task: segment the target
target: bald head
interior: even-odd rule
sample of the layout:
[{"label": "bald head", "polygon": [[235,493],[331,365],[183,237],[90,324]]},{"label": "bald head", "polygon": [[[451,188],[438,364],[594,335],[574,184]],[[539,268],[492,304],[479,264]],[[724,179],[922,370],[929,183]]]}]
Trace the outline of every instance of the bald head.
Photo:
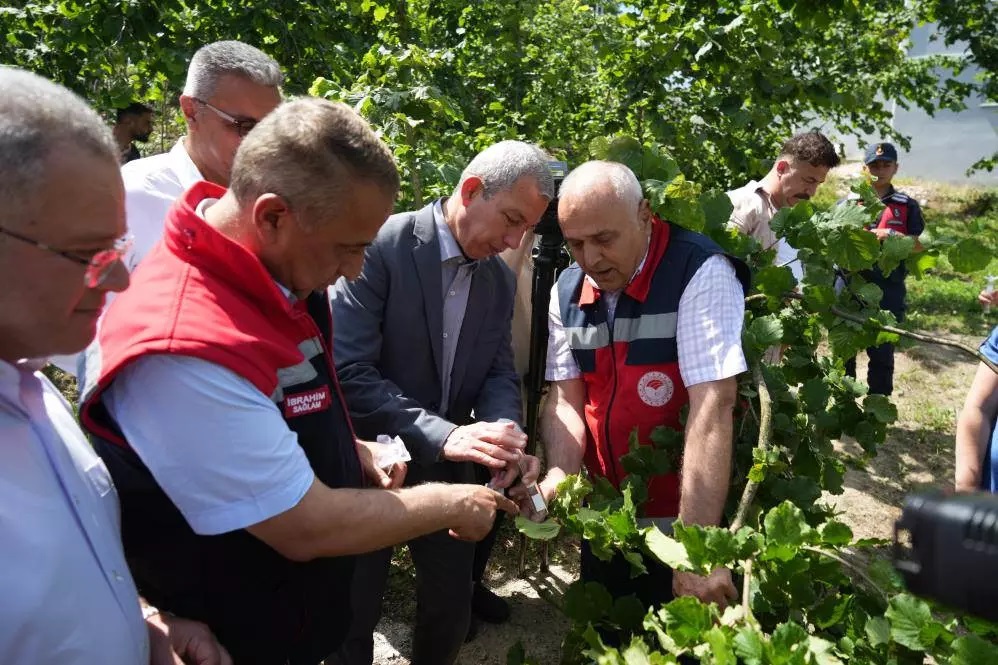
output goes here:
[{"label": "bald head", "polygon": [[651,226],[651,215],[647,201],[643,198],[640,184],[631,170],[623,164],[604,161],[592,161],[580,165],[567,176],[560,188],[558,214],[560,225],[567,244],[575,260],[601,289],[611,291],[622,289],[629,283],[647,250]]},{"label": "bald head", "polygon": [[633,172],[625,165],[615,162],[595,160],[580,165],[567,176],[560,187],[559,194],[560,201],[566,201],[571,205],[587,205],[599,202],[616,203],[635,209],[639,206],[643,198],[641,186]]}]

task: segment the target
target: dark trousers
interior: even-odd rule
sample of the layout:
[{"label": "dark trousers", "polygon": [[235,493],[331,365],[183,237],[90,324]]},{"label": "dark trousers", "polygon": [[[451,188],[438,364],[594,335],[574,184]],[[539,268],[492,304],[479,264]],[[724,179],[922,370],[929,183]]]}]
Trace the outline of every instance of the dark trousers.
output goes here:
[{"label": "dark trousers", "polygon": [[[454,662],[468,632],[471,617],[472,569],[475,556],[475,544],[455,539],[443,530],[407,542],[416,574],[416,593],[417,609],[412,644],[412,665],[449,665]],[[341,665],[371,665],[373,658],[373,632],[381,616],[382,604],[390,567],[392,548],[357,557],[351,592],[353,620],[343,645],[331,662]],[[468,483],[476,481],[472,463],[440,462],[427,467],[411,465],[405,485],[416,485],[426,482]]]},{"label": "dark trousers", "polygon": [[[588,542],[583,540],[581,545],[580,580],[586,582],[599,582],[616,598],[632,595],[638,599],[644,608],[661,605],[674,599],[672,587],[673,575],[671,569],[646,556],[644,560],[648,570],[647,574],[632,578],[630,564],[618,552],[608,561],[602,561],[593,554]],[[625,636],[600,630],[601,638],[609,645],[618,647]]]},{"label": "dark trousers", "polygon": [[[893,392],[894,358],[895,345],[889,343],[865,349],[869,360],[867,379],[870,394],[890,396]],[[846,375],[856,379],[856,357],[846,360],[845,367]],[[891,311],[899,323],[904,321],[905,315],[905,309],[892,309]]]},{"label": "dark trousers", "polygon": [[[417,614],[412,643],[412,665],[448,665],[454,662],[467,634],[470,622],[472,586],[471,571],[474,554],[474,544],[457,540],[443,530],[408,542],[416,573]],[[371,665],[373,658],[373,632],[380,618],[383,598],[389,571],[392,549],[387,549],[358,557],[352,587],[353,622],[335,661],[343,665]]]}]

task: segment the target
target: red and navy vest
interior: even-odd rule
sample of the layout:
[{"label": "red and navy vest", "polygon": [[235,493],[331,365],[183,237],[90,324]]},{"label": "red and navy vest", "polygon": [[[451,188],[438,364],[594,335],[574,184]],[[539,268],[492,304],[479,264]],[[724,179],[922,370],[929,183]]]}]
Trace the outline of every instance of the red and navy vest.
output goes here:
[{"label": "red and navy vest", "polygon": [[132,449],[104,407],[101,396],[123,368],[145,354],[175,354],[200,358],[230,369],[271,398],[298,439],[318,479],[330,487],[361,487],[362,473],[353,433],[331,358],[332,323],[328,299],[320,293],[292,305],[256,257],[206,224],[194,211],[201,200],[221,197],[226,190],[204,181],[191,188],[172,208],[166,221],[165,236],[134,273],[130,287],[111,304],[98,335],[100,366],[95,382],[85,386],[80,419],[110,471],[121,499],[123,542],[128,562],[141,594],[154,606],[207,624],[238,663],[269,665],[303,662],[316,663],[339,647],[350,620],[349,600],[353,557],[324,558],[306,562],[292,562],[244,530],[206,537],[195,533]]},{"label": "red and navy vest", "polygon": [[909,234],[908,220],[909,216],[909,196],[893,190],[881,200],[885,208],[876,224],[872,224],[867,227],[893,230],[899,233]]},{"label": "red and navy vest", "polygon": [[[612,328],[607,324],[607,311],[599,292],[575,263],[559,275],[557,286],[561,316],[568,342],[586,385],[585,419],[587,424],[586,468],[593,477],[604,477],[618,488],[626,474],[620,464],[620,457],[628,452],[628,438],[636,427],[638,440],[647,445],[651,430],[662,425],[679,430],[681,410],[688,402],[688,394],[679,372],[676,335],[679,301],[690,279],[708,257],[722,253],[722,249],[704,236],[666,222],[654,221],[644,268],[619,296]],[[652,477],[643,513],[649,517],[673,517],[678,514],[680,490],[678,473]],[[748,268],[740,261],[729,256],[745,289],[749,282]]]}]

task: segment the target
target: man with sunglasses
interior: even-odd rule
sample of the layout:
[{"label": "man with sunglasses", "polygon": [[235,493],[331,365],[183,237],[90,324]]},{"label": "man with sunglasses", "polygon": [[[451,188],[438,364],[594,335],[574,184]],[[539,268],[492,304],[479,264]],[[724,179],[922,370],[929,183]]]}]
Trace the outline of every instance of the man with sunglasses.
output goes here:
[{"label": "man with sunglasses", "polygon": [[[200,48],[190,61],[185,88],[179,99],[188,131],[169,152],[129,162],[120,169],[125,188],[126,219],[134,240],[123,261],[130,273],[161,238],[166,217],[174,202],[191,186],[203,179],[227,187],[234,155],[242,140],[257,123],[281,102],[280,87],[284,79],[277,62],[256,48],[238,41],[219,41]],[[50,361],[66,373],[77,375],[85,355],[55,355]]]},{"label": "man with sunglasses", "polygon": [[107,293],[124,290],[130,279],[120,260],[127,247],[117,144],[99,116],[71,92],[28,72],[0,66],[0,190],[5,204],[0,209],[0,358],[0,562],[0,663],[96,663],[124,665],[190,662],[224,665],[232,662],[203,625],[160,613],[141,604],[121,546],[118,496],[109,475],[76,423],[73,412],[55,387],[39,370],[49,354],[79,352],[93,337]]},{"label": "man with sunglasses", "polygon": [[202,47],[194,55],[189,65],[186,84],[179,101],[188,130],[170,152],[130,162],[122,168],[126,194],[126,216],[129,228],[135,236],[135,243],[125,260],[130,272],[162,237],[164,221],[171,206],[190,186],[203,179],[227,187],[234,156],[244,136],[281,101],[280,89],[283,79],[278,63],[260,50],[239,41],[220,41]]}]

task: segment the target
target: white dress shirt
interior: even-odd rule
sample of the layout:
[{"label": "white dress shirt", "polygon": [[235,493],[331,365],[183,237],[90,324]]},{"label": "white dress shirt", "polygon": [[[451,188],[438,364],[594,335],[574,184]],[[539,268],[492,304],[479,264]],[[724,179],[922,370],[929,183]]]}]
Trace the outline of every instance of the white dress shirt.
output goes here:
[{"label": "white dress shirt", "polygon": [[126,220],[129,231],[134,237],[132,247],[123,260],[130,273],[162,237],[166,216],[175,201],[190,187],[203,179],[201,174],[184,147],[183,136],[169,152],[133,161],[124,165],[121,170],[125,191]]},{"label": "white dress shirt", "polygon": [[758,181],[751,181],[742,187],[726,193],[734,207],[728,225],[747,235],[754,237],[767,250],[775,247],[777,254],[773,264],[779,266],[788,266],[796,280],[802,283],[804,274],[803,267],[798,258],[798,252],[782,237],[778,238],[770,227],[770,222],[779,210]]},{"label": "white dress shirt", "polygon": [[[744,313],[744,294],[730,262],[723,256],[715,255],[705,261],[690,280],[679,301],[676,332],[679,370],[685,386],[732,377],[746,370],[747,366],[741,347],[741,336]],[[559,381],[580,378],[582,374],[572,354],[562,322],[559,296],[556,284],[552,289],[548,316],[549,332],[545,378],[549,381]],[[610,296],[607,301],[615,304],[620,292],[613,293],[603,292],[600,297]],[[639,274],[643,261],[635,275]],[[612,316],[608,323],[612,326]]]},{"label": "white dress shirt", "polygon": [[108,472],[76,424],[73,412],[55,387],[36,369],[41,363],[22,363],[16,366],[0,360],[0,663],[7,665],[144,665],[149,662],[148,633],[121,545],[118,498]]}]

